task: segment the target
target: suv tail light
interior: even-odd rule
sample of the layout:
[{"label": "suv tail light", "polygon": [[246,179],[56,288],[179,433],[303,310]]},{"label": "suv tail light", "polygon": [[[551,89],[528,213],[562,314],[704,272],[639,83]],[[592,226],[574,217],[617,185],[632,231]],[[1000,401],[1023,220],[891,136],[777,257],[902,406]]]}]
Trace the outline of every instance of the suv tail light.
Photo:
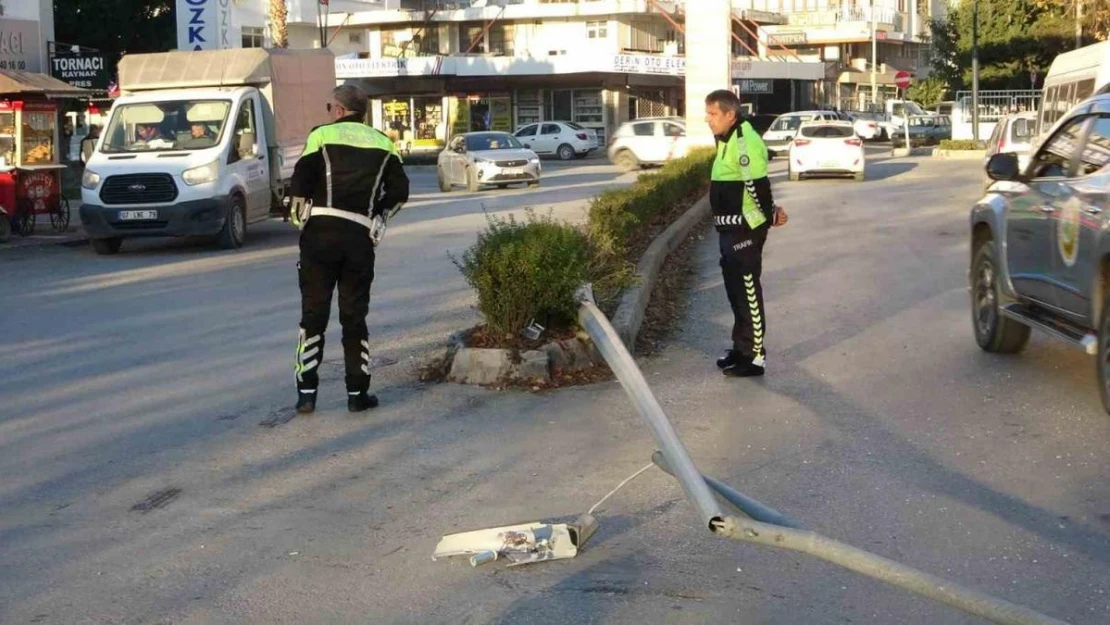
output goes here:
[{"label": "suv tail light", "polygon": [[805,146],[811,143],[811,141],[807,139],[795,139],[793,143],[795,147],[796,146]]},{"label": "suv tail light", "polygon": [[862,143],[860,139],[856,138],[845,139],[845,143],[848,145],[855,146],[859,147],[858,146],[862,145]]},{"label": "suv tail light", "polygon": [[579,140],[583,140],[584,141],[588,139],[588,135],[585,133],[577,133],[576,136]]}]

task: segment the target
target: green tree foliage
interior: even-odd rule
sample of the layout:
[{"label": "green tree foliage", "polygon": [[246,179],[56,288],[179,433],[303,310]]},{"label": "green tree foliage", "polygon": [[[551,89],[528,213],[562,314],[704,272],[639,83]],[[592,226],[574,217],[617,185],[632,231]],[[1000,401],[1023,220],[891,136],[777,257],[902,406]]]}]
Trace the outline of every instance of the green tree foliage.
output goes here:
[{"label": "green tree foliage", "polygon": [[[979,39],[980,89],[1027,89],[1033,87],[1034,74],[1039,87],[1053,59],[1060,53],[1074,48],[1075,13],[1068,13],[1066,3],[1046,3],[1041,0],[979,0]],[[947,82],[951,90],[968,89],[971,84],[971,62],[974,0],[964,0],[950,9],[947,18],[931,23],[931,32],[934,49],[933,70]]]},{"label": "green tree foliage", "polygon": [[938,75],[933,75],[925,79],[913,83],[908,90],[908,97],[912,100],[919,103],[927,110],[931,109],[939,102],[945,100],[948,93],[948,89],[947,84],[944,78]]},{"label": "green tree foliage", "polygon": [[139,53],[168,51],[176,48],[175,0],[54,0],[55,39],[66,44],[76,44],[97,49],[104,54],[109,75],[115,77],[118,59],[125,53]]}]

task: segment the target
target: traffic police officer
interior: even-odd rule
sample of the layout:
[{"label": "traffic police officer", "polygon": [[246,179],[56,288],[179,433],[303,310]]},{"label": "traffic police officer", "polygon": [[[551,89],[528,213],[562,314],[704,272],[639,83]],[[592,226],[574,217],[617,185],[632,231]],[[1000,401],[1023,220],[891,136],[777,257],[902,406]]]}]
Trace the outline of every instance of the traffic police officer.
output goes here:
[{"label": "traffic police officer", "polygon": [[367,320],[370,287],[374,276],[375,246],[384,232],[385,219],[396,212],[409,197],[409,183],[392,140],[365,123],[367,97],[355,86],[346,85],[335,88],[328,108],[335,121],[315,128],[308,136],[304,152],[296,164],[291,183],[290,219],[301,229],[298,270],[302,307],[295,371],[298,394],[296,409],[298,413],[312,413],[315,407],[332,294],[338,284],[339,319],[341,323],[349,410],[356,413],[377,406],[377,397],[368,393],[370,380]]},{"label": "traffic police officer", "polygon": [[739,98],[730,90],[717,90],[706,96],[706,120],[715,136],[717,155],[712,168],[710,200],[715,226],[719,234],[720,258],[726,292],[733,312],[732,348],[716,363],[726,376],[743,377],[763,375],[765,364],[764,340],[766,328],[761,280],[762,254],[769,227],[786,223],[786,213],[774,204],[767,172],[768,160],[767,148],[759,135],[741,113]]}]

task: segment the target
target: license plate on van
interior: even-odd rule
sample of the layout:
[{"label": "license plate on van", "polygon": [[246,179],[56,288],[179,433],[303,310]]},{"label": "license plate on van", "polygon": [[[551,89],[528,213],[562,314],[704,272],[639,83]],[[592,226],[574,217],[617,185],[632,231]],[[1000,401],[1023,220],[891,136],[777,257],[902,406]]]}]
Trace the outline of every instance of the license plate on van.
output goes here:
[{"label": "license plate on van", "polygon": [[136,210],[132,211],[119,211],[119,218],[121,221],[126,220],[157,220],[158,216],[158,212],[155,210]]}]

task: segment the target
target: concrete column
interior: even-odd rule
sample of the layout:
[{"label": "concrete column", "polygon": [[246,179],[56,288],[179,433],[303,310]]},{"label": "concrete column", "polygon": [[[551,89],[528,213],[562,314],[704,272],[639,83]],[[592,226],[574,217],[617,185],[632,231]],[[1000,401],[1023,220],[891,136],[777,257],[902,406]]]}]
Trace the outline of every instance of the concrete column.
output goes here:
[{"label": "concrete column", "polygon": [[685,78],[687,138],[691,146],[713,144],[712,134],[704,120],[704,98],[710,92],[717,89],[728,89],[731,85],[731,0],[698,0],[698,11],[688,11],[686,15],[685,31],[686,51],[686,74]]}]

